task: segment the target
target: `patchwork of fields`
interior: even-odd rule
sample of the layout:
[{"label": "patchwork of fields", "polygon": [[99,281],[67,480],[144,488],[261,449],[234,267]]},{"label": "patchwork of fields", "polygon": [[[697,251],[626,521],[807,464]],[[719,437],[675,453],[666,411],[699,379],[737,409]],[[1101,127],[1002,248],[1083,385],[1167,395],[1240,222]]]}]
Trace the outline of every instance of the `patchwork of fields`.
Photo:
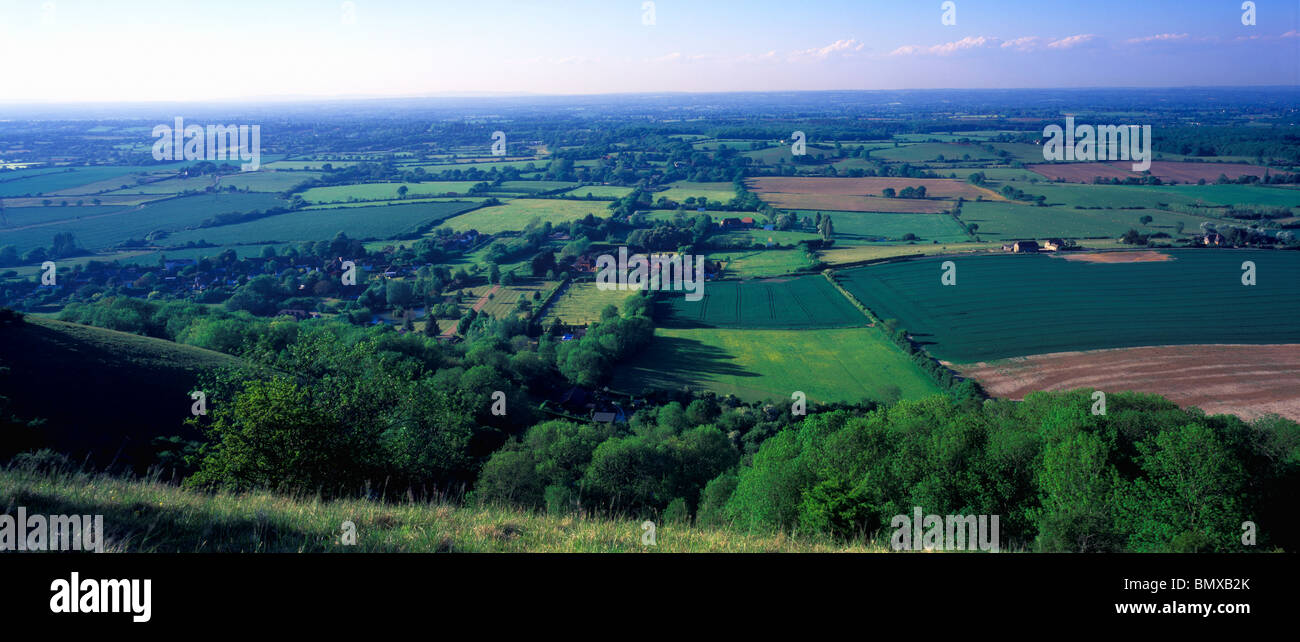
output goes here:
[{"label": "patchwork of fields", "polygon": [[168,237],[169,243],[180,244],[200,240],[219,245],[246,243],[262,243],[329,239],[342,230],[353,238],[387,238],[412,231],[421,226],[452,217],[478,205],[474,203],[450,201],[384,206],[328,209],[322,210],[301,210],[230,225],[182,231]]},{"label": "patchwork of fields", "polygon": [[706,282],[704,289],[704,298],[699,301],[688,301],[683,294],[672,292],[659,303],[664,308],[661,323],[666,326],[683,328],[698,327],[771,328],[816,328],[867,325],[868,319],[819,274],[793,278],[740,281]]},{"label": "patchwork of fields", "polygon": [[[895,318],[939,359],[964,363],[1051,352],[1154,345],[1228,343],[1245,344],[1300,343],[1300,253],[1241,250],[1183,250],[1168,252],[1173,260],[1158,262],[1104,263],[1073,261],[1042,255],[953,258],[958,284],[946,287],[940,283],[941,263],[936,258],[901,262],[842,271],[838,276],[842,285],[882,318]],[[1254,261],[1257,272],[1257,285],[1242,285],[1242,262]]]},{"label": "patchwork of fields", "polygon": [[[964,224],[978,224],[977,235],[986,240],[1003,240],[1056,238],[1117,238],[1131,228],[1147,234],[1162,232],[1178,237],[1177,224],[1182,223],[1185,234],[1201,232],[1200,223],[1215,220],[1207,217],[1156,210],[1105,209],[1089,210],[1060,207],[1044,207],[1008,202],[985,202],[964,203],[960,217]],[[1139,220],[1144,216],[1152,216],[1151,224],[1143,225]]]},{"label": "patchwork of fields", "polygon": [[[274,195],[263,193],[212,193],[155,201],[141,206],[118,208],[114,212],[33,223],[17,228],[0,228],[0,246],[12,244],[21,251],[36,247],[50,245],[55,234],[62,232],[73,232],[79,246],[92,250],[110,247],[131,239],[141,239],[152,232],[180,230],[198,225],[218,214],[268,209],[282,206],[286,203]],[[47,208],[51,216],[67,215],[69,208]],[[37,216],[40,212],[30,212],[24,217]]]}]

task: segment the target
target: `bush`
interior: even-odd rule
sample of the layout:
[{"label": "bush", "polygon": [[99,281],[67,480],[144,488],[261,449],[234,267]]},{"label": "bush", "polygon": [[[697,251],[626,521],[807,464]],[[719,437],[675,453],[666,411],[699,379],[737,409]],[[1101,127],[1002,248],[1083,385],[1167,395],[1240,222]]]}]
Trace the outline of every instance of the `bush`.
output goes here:
[{"label": "bush", "polygon": [[682,525],[689,525],[690,521],[690,515],[686,500],[683,498],[679,497],[672,500],[665,509],[663,513],[663,522],[667,524]]},{"label": "bush", "polygon": [[57,474],[72,471],[74,467],[70,459],[65,455],[49,449],[40,449],[35,451],[31,451],[17,454],[10,460],[10,467],[30,472],[49,473]]}]

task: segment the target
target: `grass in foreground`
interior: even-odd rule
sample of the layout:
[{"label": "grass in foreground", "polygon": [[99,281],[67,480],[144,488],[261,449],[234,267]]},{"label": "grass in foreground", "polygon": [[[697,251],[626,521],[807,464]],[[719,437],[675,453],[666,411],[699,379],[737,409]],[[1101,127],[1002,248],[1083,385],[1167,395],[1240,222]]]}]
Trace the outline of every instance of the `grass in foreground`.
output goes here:
[{"label": "grass in foreground", "polygon": [[[81,473],[47,473],[12,467],[0,472],[0,508],[12,515],[20,505],[30,514],[103,514],[107,552],[717,552],[884,552],[883,548],[790,537],[784,534],[757,535],[658,523],[655,546],[642,546],[641,519],[543,515],[515,508],[463,507],[454,504],[413,502],[389,503],[356,499],[325,501],[315,498],[296,498],[261,492],[242,494],[191,492],[166,483]],[[356,524],[356,546],[340,545],[341,526],[346,520]]]}]

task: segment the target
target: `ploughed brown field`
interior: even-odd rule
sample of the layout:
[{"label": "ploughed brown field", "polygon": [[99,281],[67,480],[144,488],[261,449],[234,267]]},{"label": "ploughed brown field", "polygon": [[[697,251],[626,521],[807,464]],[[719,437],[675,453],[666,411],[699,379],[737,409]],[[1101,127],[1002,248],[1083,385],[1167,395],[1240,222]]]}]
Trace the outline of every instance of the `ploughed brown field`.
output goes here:
[{"label": "ploughed brown field", "polygon": [[1054,254],[1055,257],[1067,260],[1097,263],[1125,263],[1158,262],[1173,260],[1173,257],[1168,254],[1156,251],[1143,250],[1139,251],[1083,252],[1070,252]]},{"label": "ploughed brown field", "polygon": [[748,180],[750,189],[758,194],[777,193],[878,196],[887,188],[894,188],[897,192],[907,187],[925,186],[929,198],[951,198],[964,197],[970,201],[980,196],[1002,200],[993,190],[982,189],[963,181],[952,179],[932,179],[885,177],[841,178],[823,177],[756,177]]},{"label": "ploughed brown field", "polygon": [[991,395],[1019,400],[1032,391],[1093,388],[1107,392],[1132,391],[1160,394],[1183,406],[1196,406],[1210,414],[1232,414],[1248,419],[1271,413],[1300,421],[1300,344],[1279,345],[1202,345],[1160,346],[1044,354],[964,365],[949,365],[965,376],[977,379]]},{"label": "ploughed brown field", "polygon": [[[955,199],[959,197],[972,200],[982,197],[988,200],[1005,200],[994,191],[957,180],[883,177],[843,178],[811,177],[759,177],[748,180],[748,187],[763,200],[779,208],[788,209],[922,213],[939,213],[951,208],[953,204],[943,199]],[[881,193],[888,187],[900,193],[905,187],[926,187],[927,199],[884,198]]]},{"label": "ploughed brown field", "polygon": [[[1265,167],[1239,163],[1203,163],[1172,161],[1152,161],[1149,173],[1168,183],[1195,183],[1202,179],[1212,183],[1222,174],[1233,180],[1244,175],[1263,177],[1266,171]],[[1132,177],[1141,177],[1139,173],[1132,171],[1133,161],[1115,161],[1109,162],[1053,163],[1027,165],[1026,168],[1052,180],[1080,183],[1092,183],[1097,176],[1104,179],[1117,178],[1121,180]]]},{"label": "ploughed brown field", "polygon": [[954,206],[952,201],[924,199],[905,199],[850,195],[768,193],[759,195],[762,200],[777,208],[803,210],[823,210],[853,212],[922,213],[941,213]]}]

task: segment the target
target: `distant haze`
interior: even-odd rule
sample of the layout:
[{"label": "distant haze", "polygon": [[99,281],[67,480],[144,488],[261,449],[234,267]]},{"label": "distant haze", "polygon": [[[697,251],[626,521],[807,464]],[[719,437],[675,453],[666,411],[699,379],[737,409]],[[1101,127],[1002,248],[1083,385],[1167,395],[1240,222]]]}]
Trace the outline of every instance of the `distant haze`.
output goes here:
[{"label": "distant haze", "polygon": [[651,22],[641,0],[503,1],[243,0],[177,2],[168,0],[0,0],[0,102],[155,102],[383,97],[883,89],[1227,86],[1300,85],[1300,4],[1292,0],[1256,0],[1256,25],[1243,25],[1241,3],[1234,0],[1044,2],[1036,0],[956,0],[955,26],[943,25],[939,0],[906,1],[656,0]]}]

